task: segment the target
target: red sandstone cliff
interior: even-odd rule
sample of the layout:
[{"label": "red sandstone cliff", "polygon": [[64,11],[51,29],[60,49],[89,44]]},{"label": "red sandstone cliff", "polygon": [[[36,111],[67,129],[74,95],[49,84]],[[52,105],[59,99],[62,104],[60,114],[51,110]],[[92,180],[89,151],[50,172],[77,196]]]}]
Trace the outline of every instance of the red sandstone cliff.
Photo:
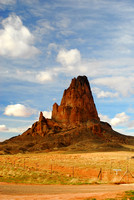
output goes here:
[{"label": "red sandstone cliff", "polygon": [[32,126],[32,127],[27,130],[27,131],[22,134],[25,135],[30,135],[34,136],[38,135],[43,136],[47,135],[49,133],[55,133],[60,131],[61,129],[62,128],[58,125],[59,124],[50,119],[47,119],[44,117],[42,112],[40,112],[39,121],[35,122]]},{"label": "red sandstone cliff", "polygon": [[97,112],[94,102],[92,94],[88,80],[86,76],[79,76],[76,78],[72,79],[72,81],[68,89],[65,90],[61,102],[60,106],[56,103],[53,105],[52,118],[54,121],[62,123],[65,125],[77,125],[82,123],[86,123],[89,120],[95,120],[99,121],[98,113]]},{"label": "red sandstone cliff", "polygon": [[[65,90],[59,107],[57,103],[56,102],[53,106],[52,115],[52,119],[47,119],[44,117],[42,112],[40,112],[39,121],[35,122],[30,129],[23,133],[23,135],[30,135],[34,136],[37,135],[44,136],[51,133],[56,133],[61,131],[63,132],[68,129],[72,127],[81,126],[86,125],[88,128],[93,126],[94,122],[98,124],[99,127],[100,125],[100,121],[94,102],[92,94],[88,80],[86,76],[79,76],[76,78],[72,79],[72,81],[68,89]],[[99,129],[101,130],[100,126]],[[93,133],[95,132],[94,130]]]}]

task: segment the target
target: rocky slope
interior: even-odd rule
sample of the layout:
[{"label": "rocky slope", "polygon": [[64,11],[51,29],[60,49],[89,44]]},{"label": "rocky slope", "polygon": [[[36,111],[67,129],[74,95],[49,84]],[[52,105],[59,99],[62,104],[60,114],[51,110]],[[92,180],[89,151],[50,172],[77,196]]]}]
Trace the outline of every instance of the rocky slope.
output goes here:
[{"label": "rocky slope", "polygon": [[105,122],[101,122],[99,118],[93,98],[90,86],[88,80],[86,76],[79,76],[73,79],[68,89],[65,90],[60,105],[56,103],[53,105],[52,116],[51,120],[44,117],[42,112],[40,112],[39,120],[32,125],[32,127],[27,130],[21,135],[10,139],[0,144],[0,152],[9,153],[13,153],[35,151],[45,151],[59,149],[73,151],[90,151],[125,150],[130,150],[129,144],[131,146],[131,150],[133,150],[134,138],[125,136],[115,132],[109,124]]}]

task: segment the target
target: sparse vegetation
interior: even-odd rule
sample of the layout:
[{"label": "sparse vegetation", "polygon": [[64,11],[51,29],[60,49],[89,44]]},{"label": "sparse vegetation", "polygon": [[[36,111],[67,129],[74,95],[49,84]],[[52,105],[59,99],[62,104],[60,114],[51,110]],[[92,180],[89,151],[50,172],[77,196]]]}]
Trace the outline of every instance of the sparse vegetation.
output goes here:
[{"label": "sparse vegetation", "polygon": [[[125,194],[119,195],[118,194],[116,198],[107,198],[104,200],[134,200],[134,191],[126,191]],[[96,200],[96,198],[85,198],[87,199],[83,199],[86,200]]]},{"label": "sparse vegetation", "polygon": [[123,199],[124,200],[134,200],[134,191],[127,191],[126,190],[125,195]]},{"label": "sparse vegetation", "polygon": [[[27,154],[5,155],[0,155],[0,181],[3,182],[27,183],[38,184],[83,184],[106,183],[119,183],[125,172],[128,167],[132,175],[134,175],[134,171],[133,167],[134,163],[134,159],[131,159],[134,153],[130,152],[115,152],[91,153],[71,154],[67,154],[64,152],[53,152],[49,153]],[[133,182],[134,180],[128,173],[122,180],[122,183],[129,182]]]}]

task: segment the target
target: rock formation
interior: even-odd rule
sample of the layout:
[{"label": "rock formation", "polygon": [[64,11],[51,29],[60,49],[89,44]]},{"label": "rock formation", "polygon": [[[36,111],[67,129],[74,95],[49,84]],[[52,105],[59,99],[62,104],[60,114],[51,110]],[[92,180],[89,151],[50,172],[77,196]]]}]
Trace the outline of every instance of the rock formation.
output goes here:
[{"label": "rock formation", "polygon": [[63,124],[68,126],[71,125],[79,125],[85,123],[89,120],[94,120],[99,121],[98,113],[97,112],[94,102],[92,94],[88,80],[86,76],[78,76],[76,80],[76,78],[72,79],[72,81],[68,89],[65,90],[62,98],[60,106],[56,103],[53,105],[52,118],[55,121]]},{"label": "rock formation", "polygon": [[[88,127],[92,126],[92,123],[99,124],[100,122],[96,108],[94,102],[92,94],[88,80],[86,76],[79,76],[76,78],[72,79],[72,81],[68,89],[65,90],[62,98],[60,106],[56,103],[53,106],[52,115],[52,119],[47,119],[44,117],[42,112],[40,112],[39,121],[35,122],[30,129],[23,133],[23,135],[30,135],[34,136],[37,135],[44,136],[47,134],[60,132],[61,130],[64,131],[70,128],[73,128],[79,126],[84,126],[86,125]],[[100,128],[95,130],[95,128],[92,128],[92,133],[96,133],[98,129],[100,135]],[[97,127],[99,126],[98,124]]]},{"label": "rock formation", "polygon": [[79,151],[84,149],[90,151],[108,150],[117,146],[119,150],[124,149],[123,144],[122,146],[119,144],[130,143],[132,146],[134,143],[134,139],[120,134],[114,131],[110,125],[105,122],[101,122],[98,115],[88,80],[86,76],[79,76],[73,79],[68,89],[65,90],[60,104],[59,106],[56,102],[53,106],[52,115],[52,119],[48,119],[44,117],[42,112],[40,112],[39,120],[33,124],[31,128],[30,128],[22,134],[18,136],[12,138],[0,144],[0,151],[7,153],[12,153],[38,151],[48,151],[57,149],[62,148],[68,149],[72,148],[72,151]]},{"label": "rock formation", "polygon": [[77,78],[73,78],[69,87],[64,91],[60,106],[56,102],[53,106],[52,115],[52,119],[47,119],[44,117],[42,112],[40,112],[39,121],[35,122],[32,126],[31,128],[30,128],[21,135],[25,136],[27,135],[36,136],[40,136],[44,137],[56,134],[58,133],[63,135],[67,130],[67,132],[78,127],[85,128],[93,135],[96,135],[100,137],[106,137],[104,133],[107,132],[103,129],[106,129],[111,132],[112,128],[108,123],[104,123],[100,122],[92,94],[88,80],[86,76],[78,76]]},{"label": "rock formation", "polygon": [[25,135],[30,135],[35,136],[37,135],[44,136],[49,133],[55,133],[60,131],[61,129],[62,128],[58,125],[59,124],[50,119],[47,119],[44,117],[42,112],[40,112],[39,121],[35,122],[32,126],[32,127],[27,130],[27,131],[22,134]]}]

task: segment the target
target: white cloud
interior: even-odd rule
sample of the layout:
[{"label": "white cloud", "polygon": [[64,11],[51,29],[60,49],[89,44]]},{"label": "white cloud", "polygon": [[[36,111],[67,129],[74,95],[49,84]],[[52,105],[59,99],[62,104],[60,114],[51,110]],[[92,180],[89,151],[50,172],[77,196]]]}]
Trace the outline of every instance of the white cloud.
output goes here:
[{"label": "white cloud", "polygon": [[4,114],[8,116],[23,117],[28,117],[36,113],[36,110],[33,109],[25,106],[21,104],[16,104],[14,105],[8,105],[5,109],[5,110]]},{"label": "white cloud", "polygon": [[7,18],[2,21],[2,23],[3,29],[0,29],[0,55],[3,56],[11,57],[16,58],[29,58],[39,53],[39,50],[35,47],[33,45],[34,41],[34,37],[33,36],[28,29],[28,28],[24,26],[20,18],[14,14],[12,14]]},{"label": "white cloud", "polygon": [[31,127],[32,126],[28,126],[26,127],[22,127],[10,128],[9,127],[8,132],[12,133],[16,133],[21,134],[27,130],[27,129]]},{"label": "white cloud", "polygon": [[111,125],[114,126],[121,125],[125,124],[129,122],[129,116],[124,113],[126,112],[121,112],[123,113],[116,114],[114,118],[112,119],[111,120]]},{"label": "white cloud", "polygon": [[94,92],[98,98],[116,98],[122,95],[122,96],[126,96],[134,94],[134,87],[133,68],[133,64],[134,60],[130,58],[130,59],[126,58],[122,59],[109,60],[83,59],[82,60],[81,55],[78,49],[73,49],[69,50],[64,49],[60,50],[57,56],[57,61],[61,63],[61,67],[57,68],[57,76],[59,72],[60,73],[65,73],[72,76],[73,75],[81,75],[85,74],[91,78],[90,84],[91,83],[97,86],[102,86],[106,87],[105,90],[102,90],[98,88],[94,88]]},{"label": "white cloud", "polygon": [[56,70],[54,67],[51,71],[50,68],[47,72],[47,70],[43,71],[29,70],[19,69],[11,70],[9,69],[8,71],[4,71],[4,67],[2,71],[1,69],[1,75],[2,75],[4,79],[8,80],[8,78],[10,78],[21,81],[26,82],[38,83],[42,84],[47,83],[53,81],[56,76],[58,76],[58,72],[56,67]]},{"label": "white cloud", "polygon": [[16,0],[0,0],[0,4],[7,5],[11,5],[16,3]]},{"label": "white cloud", "polygon": [[110,119],[107,115],[98,114],[100,118],[101,121],[105,121],[109,123],[110,123],[111,120]]},{"label": "white cloud", "polygon": [[[134,59],[129,58],[125,58],[112,60],[106,60],[86,59],[82,59],[81,56],[80,51],[77,49],[65,50],[67,49],[63,49],[61,50],[60,50],[57,56],[57,60],[60,64],[61,62],[61,67],[57,68],[57,73],[65,73],[72,76],[73,75],[81,75],[85,74],[92,79],[90,82],[95,85],[99,86],[103,86],[107,87],[107,91],[102,90],[96,91],[98,98],[106,97],[110,97],[111,98],[116,97],[120,95],[127,96],[131,94],[134,94],[134,90],[133,67]],[[109,89],[114,91],[108,91]]]},{"label": "white cloud", "polygon": [[74,65],[80,62],[81,60],[81,56],[79,50],[75,49],[68,50],[64,49],[63,49],[61,50],[60,50],[57,56],[57,62],[61,63],[63,65],[67,66]]},{"label": "white cloud", "polygon": [[51,119],[52,112],[50,111],[43,111],[43,114],[45,118],[47,118]]},{"label": "white cloud", "polygon": [[97,78],[93,80],[92,81],[93,84],[99,85],[106,86],[120,93],[124,96],[128,96],[130,94],[134,94],[134,89],[133,84],[134,86],[134,80],[133,76],[129,76],[125,77],[126,76],[122,77],[124,76],[112,76],[114,77],[109,77]]},{"label": "white cloud", "polygon": [[60,67],[56,67],[52,69],[57,73],[57,75],[60,73],[65,73],[72,76],[81,75],[85,74],[88,75],[87,73],[88,71],[89,66],[88,65],[86,62],[82,61],[80,51],[77,49],[65,50],[67,49],[61,49],[58,54],[56,59],[61,65]]},{"label": "white cloud", "polygon": [[0,125],[0,132],[7,131],[8,131],[8,127],[7,129],[6,125]]},{"label": "white cloud", "polygon": [[127,125],[128,127],[130,122],[129,121],[130,117],[124,112],[120,113],[119,113],[114,116],[115,117],[111,119],[106,115],[99,114],[100,119],[103,121],[105,121],[109,123],[113,126],[116,127],[116,126],[120,126],[120,125],[124,126]]},{"label": "white cloud", "polygon": [[[12,127],[7,128],[5,125],[0,125],[0,132],[12,133],[15,134],[14,137],[16,134],[21,134],[26,131],[27,129],[30,128],[31,126],[26,126],[26,127],[16,127],[16,128],[15,127],[13,128]],[[3,138],[3,140],[7,138]],[[15,133],[17,133],[15,134]],[[0,139],[1,140],[1,138]]]},{"label": "white cloud", "polygon": [[109,98],[107,97],[113,98],[117,98],[119,95],[120,94],[116,92],[114,93],[108,91],[104,91],[98,88],[92,88],[93,94],[94,92],[98,99],[99,98]]},{"label": "white cloud", "polygon": [[[9,73],[4,73],[5,78],[11,77],[15,79],[19,79],[19,80],[32,82],[44,84],[45,83],[51,82],[60,75],[74,76],[83,75],[87,75],[89,78],[91,84],[98,89],[95,89],[94,92],[98,98],[112,98],[122,96],[126,96],[134,94],[134,78],[133,67],[134,59],[127,59],[129,58],[124,59],[106,60],[86,59],[82,59],[79,49],[73,49],[67,50],[62,48],[57,55],[56,59],[61,65],[52,68],[47,66],[47,68],[41,71],[32,70],[28,70],[18,69],[17,71],[8,69]],[[52,49],[58,50],[59,46],[52,42],[48,48],[48,51],[50,47],[50,55]],[[99,89],[100,86],[106,87],[103,90]]]},{"label": "white cloud", "polygon": [[42,83],[50,81],[54,80],[53,79],[53,71],[52,73],[48,71],[43,71],[39,72],[36,76],[36,78],[37,82]]}]

